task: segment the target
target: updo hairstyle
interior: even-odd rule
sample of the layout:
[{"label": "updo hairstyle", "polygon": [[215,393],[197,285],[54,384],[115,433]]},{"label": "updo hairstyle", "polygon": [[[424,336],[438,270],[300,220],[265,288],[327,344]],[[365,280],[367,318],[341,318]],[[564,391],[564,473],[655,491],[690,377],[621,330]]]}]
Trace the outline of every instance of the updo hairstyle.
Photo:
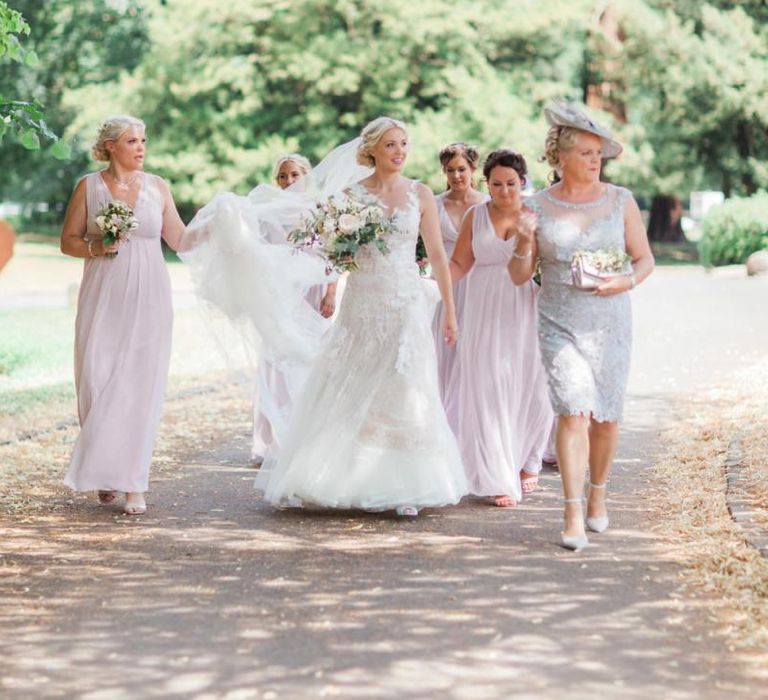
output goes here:
[{"label": "updo hairstyle", "polygon": [[581,130],[572,127],[557,125],[549,126],[545,140],[545,153],[543,158],[550,166],[558,177],[560,176],[560,161],[559,157],[562,152],[567,151],[575,147],[577,143],[577,136]]},{"label": "updo hairstyle", "polygon": [[515,170],[519,176],[522,184],[525,185],[527,178],[527,164],[524,157],[520,154],[510,149],[499,149],[490,153],[487,157],[483,165],[483,175],[487,182],[493,169],[498,166],[511,168]]},{"label": "updo hairstyle", "polygon": [[475,170],[479,163],[479,152],[475,147],[464,142],[455,142],[447,145],[439,152],[439,158],[442,168],[445,169],[450,161],[457,156],[463,157],[468,163],[471,169]]},{"label": "updo hairstyle", "polygon": [[371,154],[372,149],[376,146],[386,132],[391,129],[397,128],[407,133],[406,125],[401,121],[391,117],[381,116],[368,123],[362,130],[360,134],[361,142],[357,150],[357,154],[356,159],[359,164],[369,167],[375,167],[375,160]]},{"label": "updo hairstyle", "polygon": [[127,131],[133,127],[145,128],[145,124],[142,120],[132,116],[126,115],[118,115],[107,118],[102,124],[99,130],[96,140],[92,146],[91,154],[94,160],[102,162],[110,162],[110,154],[106,146],[106,141],[116,141]]}]

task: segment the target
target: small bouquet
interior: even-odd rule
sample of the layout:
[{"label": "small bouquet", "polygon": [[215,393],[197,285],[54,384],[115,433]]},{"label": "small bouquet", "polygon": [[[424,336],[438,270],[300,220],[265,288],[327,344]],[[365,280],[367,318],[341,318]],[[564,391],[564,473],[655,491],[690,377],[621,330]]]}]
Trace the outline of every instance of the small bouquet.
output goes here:
[{"label": "small bouquet", "polygon": [[632,274],[631,258],[623,249],[614,248],[612,249],[601,249],[594,251],[577,251],[574,255],[571,262],[571,273],[574,286],[581,290],[590,291],[595,289],[612,277]]},{"label": "small bouquet", "polygon": [[429,277],[431,274],[431,266],[429,262],[425,244],[421,236],[419,234],[417,241],[415,254],[416,262],[419,268],[420,277]]},{"label": "small bouquet", "polygon": [[327,261],[326,271],[329,275],[334,269],[341,272],[358,269],[355,257],[359,249],[368,244],[373,244],[384,256],[390,252],[386,239],[391,229],[391,225],[384,217],[381,208],[374,203],[368,203],[346,196],[339,198],[332,196],[326,200],[317,203],[315,211],[304,218],[302,225],[288,234],[288,240],[302,247],[318,247]]},{"label": "small bouquet", "polygon": [[[103,235],[102,240],[105,247],[118,241],[129,241],[131,232],[137,228],[139,224],[132,209],[125,203],[119,200],[114,200],[100,209],[95,218],[95,223]],[[112,258],[116,257],[118,253],[105,253],[105,257]]]}]

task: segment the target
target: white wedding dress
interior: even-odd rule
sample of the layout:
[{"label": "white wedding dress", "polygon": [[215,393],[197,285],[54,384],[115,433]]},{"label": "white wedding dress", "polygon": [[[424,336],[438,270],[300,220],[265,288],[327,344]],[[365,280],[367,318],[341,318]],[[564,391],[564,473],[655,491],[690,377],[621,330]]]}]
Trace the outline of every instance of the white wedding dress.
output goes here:
[{"label": "white wedding dress", "polygon": [[[298,401],[283,445],[276,458],[266,461],[255,482],[267,501],[279,506],[313,505],[336,508],[390,509],[399,506],[440,506],[458,502],[468,489],[458,450],[440,401],[429,305],[414,257],[420,219],[419,201],[412,185],[407,201],[390,213],[394,229],[389,241],[390,254],[384,256],[373,246],[364,247],[356,256],[359,269],[350,273],[340,311],[324,348],[314,363],[302,395]],[[349,194],[367,200],[374,197],[359,184]]]},{"label": "white wedding dress", "polygon": [[[350,272],[336,322],[327,333],[303,326],[310,318],[301,305],[302,293],[293,280],[301,277],[307,285],[319,281],[310,256],[283,257],[284,252],[259,242],[260,235],[250,235],[260,226],[255,213],[229,197],[203,212],[196,226],[207,228],[216,245],[205,245],[191,257],[200,294],[234,318],[246,316],[260,335],[264,349],[294,378],[290,416],[283,415],[279,453],[266,456],[255,482],[264,499],[276,506],[355,508],[378,511],[404,506],[424,507],[456,504],[467,491],[467,483],[455,438],[448,425],[439,394],[435,349],[430,325],[433,306],[421,281],[414,254],[421,216],[415,182],[411,184],[407,198],[391,212],[363,186],[355,184],[345,190],[348,195],[377,203],[393,223],[387,256],[371,245],[357,253],[358,270]],[[233,279],[229,260],[234,254],[236,266],[257,267],[258,283],[251,295],[244,296],[247,283]],[[219,242],[234,237],[236,244]],[[361,179],[362,172],[345,184]]]}]

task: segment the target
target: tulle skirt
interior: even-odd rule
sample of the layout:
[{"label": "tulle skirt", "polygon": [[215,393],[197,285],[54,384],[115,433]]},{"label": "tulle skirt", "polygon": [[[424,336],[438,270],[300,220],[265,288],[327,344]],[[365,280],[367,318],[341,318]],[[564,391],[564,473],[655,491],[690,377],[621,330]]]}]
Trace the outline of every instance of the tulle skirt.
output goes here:
[{"label": "tulle skirt", "polygon": [[313,506],[383,510],[405,505],[420,507],[449,505],[458,502],[468,489],[457,445],[440,402],[435,353],[430,326],[431,307],[415,265],[399,278],[361,271],[350,274],[338,318],[329,335],[327,343],[311,370],[305,388],[296,402],[290,428],[276,458],[265,461],[255,484],[268,502],[280,506]]}]

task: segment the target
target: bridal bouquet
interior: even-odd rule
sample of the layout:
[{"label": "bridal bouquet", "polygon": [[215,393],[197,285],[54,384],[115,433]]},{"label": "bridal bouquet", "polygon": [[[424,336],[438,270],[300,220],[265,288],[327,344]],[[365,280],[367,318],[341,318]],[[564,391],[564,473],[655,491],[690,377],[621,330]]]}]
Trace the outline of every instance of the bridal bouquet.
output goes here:
[{"label": "bridal bouquet", "polygon": [[[95,218],[95,223],[103,235],[103,244],[107,246],[119,241],[129,241],[131,232],[137,228],[139,224],[132,209],[125,203],[118,200],[114,200],[99,210]],[[118,253],[105,253],[105,257],[112,258],[116,257]]]},{"label": "bridal bouquet", "polygon": [[572,258],[571,265],[572,280],[575,287],[584,290],[594,290],[609,278],[621,275],[628,275],[632,274],[631,258],[623,249],[614,248],[592,251],[577,251]]},{"label": "bridal bouquet", "polygon": [[383,255],[390,253],[386,238],[390,232],[391,226],[384,216],[380,207],[375,204],[363,202],[346,196],[339,198],[332,196],[326,200],[317,203],[316,208],[312,213],[304,218],[302,225],[288,234],[288,239],[300,246],[318,248],[327,261],[326,272],[331,273],[334,269],[340,272],[357,269],[355,257],[359,249],[368,244],[374,244]]}]

